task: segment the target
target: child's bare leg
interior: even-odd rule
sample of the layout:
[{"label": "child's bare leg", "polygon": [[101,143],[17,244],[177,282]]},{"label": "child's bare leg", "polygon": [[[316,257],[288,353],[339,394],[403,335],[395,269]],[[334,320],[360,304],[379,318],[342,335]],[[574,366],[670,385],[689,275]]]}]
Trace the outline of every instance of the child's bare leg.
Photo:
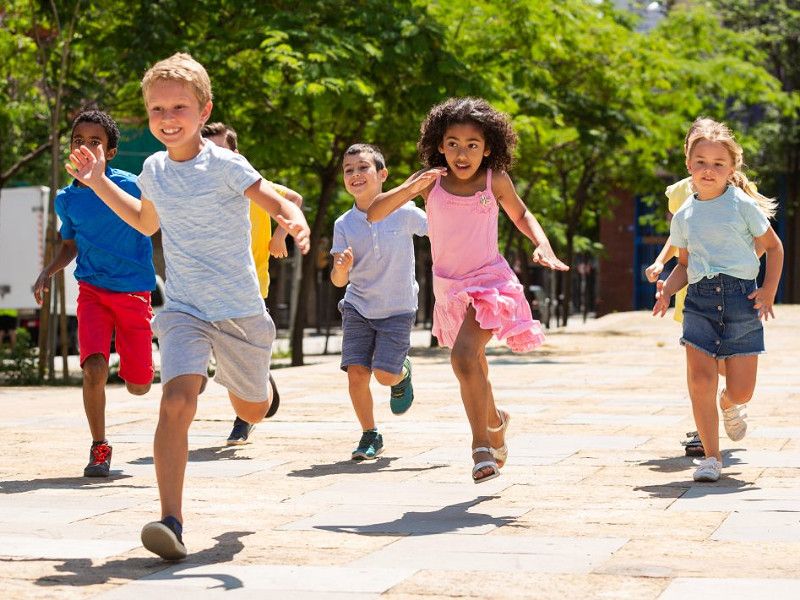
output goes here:
[{"label": "child's bare leg", "polygon": [[387,386],[392,386],[396,385],[402,381],[404,377],[403,370],[398,374],[393,374],[379,369],[375,369],[373,373],[375,377],[376,381],[382,385]]},{"label": "child's bare leg", "polygon": [[143,384],[134,384],[126,381],[126,387],[127,391],[133,395],[143,395],[147,393],[151,388],[151,383]]},{"label": "child's bare leg", "polygon": [[[489,427],[496,428],[501,426],[502,422],[494,399],[491,382],[488,377],[488,363],[484,352],[481,356],[481,364],[484,375],[486,377],[487,391],[487,423]],[[490,432],[489,430],[488,435],[490,443],[493,448],[500,448],[504,443],[504,432],[500,431]]]},{"label": "child's bare leg", "polygon": [[376,427],[374,418],[373,399],[369,385],[371,376],[370,370],[364,366],[358,365],[349,365],[347,369],[349,392],[352,404],[358,420],[363,431],[367,431]]},{"label": "child's bare leg", "polygon": [[154,460],[162,511],[162,519],[168,516],[172,516],[182,523],[182,496],[186,464],[188,459],[188,430],[196,412],[198,396],[205,380],[201,375],[182,375],[171,380],[164,385],[158,424],[155,435],[154,446]]},{"label": "child's bare leg", "polygon": [[271,404],[273,395],[272,386],[268,386],[268,400],[264,402],[254,402],[245,400],[237,396],[229,391],[229,398],[232,406],[237,416],[248,423],[253,424],[261,422],[264,418]]},{"label": "child's bare leg", "polygon": [[719,417],[716,402],[718,379],[718,368],[716,359],[690,346],[686,346],[687,360],[687,381],[696,426],[707,458],[714,457],[721,462],[722,458],[719,449]]},{"label": "child's bare leg", "polygon": [[751,356],[742,356],[729,358],[725,360],[726,370],[728,374],[726,378],[725,388],[725,392],[722,396],[721,403],[721,407],[724,409],[728,408],[735,404],[745,404],[751,400],[754,392],[756,382],[758,359],[757,355]]},{"label": "child's bare leg", "polygon": [[108,364],[102,354],[97,353],[89,356],[83,363],[83,383],[82,387],[84,407],[93,441],[101,441],[105,439],[105,419],[106,401],[105,386],[107,382],[109,370]]},{"label": "child's bare leg", "polygon": [[[488,428],[489,385],[485,365],[485,347],[492,335],[491,331],[481,329],[475,317],[475,309],[470,305],[451,352],[451,364],[460,386],[461,395],[472,433],[472,448],[490,446]],[[472,457],[475,463],[494,459],[490,453],[478,453]],[[481,477],[492,475],[492,470],[488,467],[481,470]]]}]

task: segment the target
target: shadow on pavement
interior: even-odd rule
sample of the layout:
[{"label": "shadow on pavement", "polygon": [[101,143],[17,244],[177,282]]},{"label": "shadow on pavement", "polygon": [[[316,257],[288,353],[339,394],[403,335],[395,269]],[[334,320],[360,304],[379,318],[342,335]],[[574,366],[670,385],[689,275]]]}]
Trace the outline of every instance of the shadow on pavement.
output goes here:
[{"label": "shadow on pavement", "polygon": [[[397,458],[383,457],[376,458],[378,459],[367,461],[356,461],[350,460],[333,463],[329,463],[313,465],[306,469],[291,471],[286,474],[291,477],[305,477],[310,478],[341,474],[367,474],[389,469],[393,461],[398,460]],[[403,468],[391,469],[396,472],[421,472],[445,467],[447,465],[432,465],[424,467]]]},{"label": "shadow on pavement", "polygon": [[514,521],[516,517],[497,517],[481,513],[467,512],[468,509],[481,503],[498,497],[479,497],[478,499],[448,506],[428,512],[416,511],[405,512],[402,517],[389,522],[357,525],[317,525],[315,529],[344,533],[352,533],[362,535],[431,535],[448,533],[461,529],[476,528],[486,526],[500,527]]},{"label": "shadow on pavement", "polygon": [[[219,581],[222,588],[228,590],[243,588],[243,581],[228,574],[203,573],[202,575],[181,575],[180,570],[192,568],[202,565],[230,562],[244,547],[241,538],[255,533],[250,531],[226,533],[213,538],[218,542],[210,548],[190,555],[191,563],[166,562],[157,557],[134,558],[113,560],[94,566],[92,559],[65,559],[62,564],[55,566],[55,570],[64,575],[49,575],[36,580],[36,585],[47,587],[60,586],[85,586],[103,584],[113,580],[132,581],[153,575],[165,569],[170,569],[162,576],[156,576],[155,579],[176,580],[192,578],[215,579]],[[42,559],[28,559],[32,562],[43,562]]]},{"label": "shadow on pavement", "polygon": [[[216,460],[253,460],[249,456],[237,454],[237,450],[242,446],[229,446],[217,446],[204,448],[200,448],[189,450],[188,457],[188,462],[206,462]],[[152,455],[131,460],[128,464],[137,465],[152,465],[154,461]]]},{"label": "shadow on pavement", "polygon": [[68,477],[21,480],[0,481],[0,494],[11,494],[50,489],[77,489],[89,487],[97,488],[107,483],[114,483],[114,489],[124,488],[139,489],[150,487],[146,485],[117,485],[118,482],[132,477],[121,472],[112,470],[110,476],[106,478]]}]

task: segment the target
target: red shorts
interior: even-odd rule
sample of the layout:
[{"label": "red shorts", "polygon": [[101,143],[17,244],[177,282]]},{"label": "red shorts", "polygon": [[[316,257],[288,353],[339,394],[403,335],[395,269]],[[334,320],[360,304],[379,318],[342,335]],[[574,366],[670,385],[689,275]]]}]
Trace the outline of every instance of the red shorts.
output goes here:
[{"label": "red shorts", "polygon": [[152,357],[152,339],[151,322],[153,315],[150,299],[150,292],[117,292],[108,290],[83,282],[79,282],[79,289],[77,315],[81,367],[89,355],[102,354],[108,363],[112,336],[116,329],[115,346],[120,358],[119,376],[125,381],[133,384],[144,385],[152,381],[154,373]]}]

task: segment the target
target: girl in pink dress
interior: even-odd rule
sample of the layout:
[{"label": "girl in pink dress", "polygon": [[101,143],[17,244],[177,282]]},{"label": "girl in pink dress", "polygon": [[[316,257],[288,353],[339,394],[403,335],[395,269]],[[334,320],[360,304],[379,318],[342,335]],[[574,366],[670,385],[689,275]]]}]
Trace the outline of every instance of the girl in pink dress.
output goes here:
[{"label": "girl in pink dress", "polygon": [[428,233],[432,248],[435,303],[433,333],[442,345],[451,348],[451,364],[460,385],[461,394],[472,432],[473,482],[480,483],[497,477],[508,456],[505,434],[511,417],[507,411],[496,406],[489,381],[485,347],[493,335],[502,340],[515,352],[531,351],[544,341],[541,324],[534,320],[518,279],[498,249],[498,213],[501,206],[517,228],[536,245],[532,261],[555,270],[569,270],[567,266],[556,257],[541,226],[519,197],[507,172],[512,163],[516,137],[506,116],[492,108],[485,100],[473,98],[454,98],[432,108],[422,126],[418,148],[426,168],[409,177],[403,184],[376,197],[367,212],[369,221],[380,220],[405,203],[419,195],[425,200],[428,217]]}]

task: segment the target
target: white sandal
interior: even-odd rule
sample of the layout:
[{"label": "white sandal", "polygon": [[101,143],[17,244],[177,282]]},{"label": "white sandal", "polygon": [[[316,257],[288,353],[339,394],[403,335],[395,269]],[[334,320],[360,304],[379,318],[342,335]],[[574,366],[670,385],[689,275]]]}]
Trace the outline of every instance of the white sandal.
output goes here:
[{"label": "white sandal", "polygon": [[499,448],[491,448],[490,452],[497,462],[498,468],[502,468],[507,460],[509,451],[505,440],[506,431],[510,422],[510,413],[501,407],[497,407],[497,411],[501,421],[500,425],[496,427],[486,427],[490,433],[503,432],[503,445]]},{"label": "white sandal", "polygon": [[[493,460],[481,461],[474,465],[472,471],[472,478],[474,483],[478,484],[498,477],[500,474],[499,468],[496,460],[492,459]],[[477,447],[472,450],[472,455],[474,456],[479,453],[488,453],[493,456],[492,449],[488,447]],[[486,475],[482,477],[476,477],[482,469],[487,467],[491,467],[493,472],[489,475]]]}]

